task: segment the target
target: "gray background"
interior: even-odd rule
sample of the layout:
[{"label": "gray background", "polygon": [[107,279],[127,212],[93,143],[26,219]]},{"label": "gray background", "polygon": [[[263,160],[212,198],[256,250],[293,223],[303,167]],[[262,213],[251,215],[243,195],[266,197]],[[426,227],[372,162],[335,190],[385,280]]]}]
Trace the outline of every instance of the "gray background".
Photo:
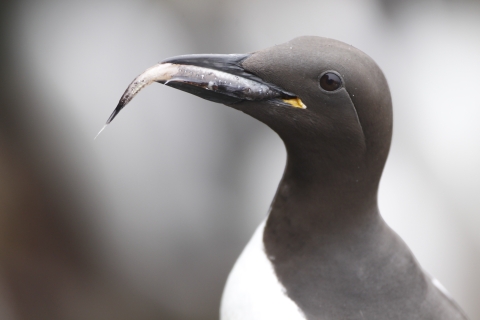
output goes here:
[{"label": "gray background", "polygon": [[441,281],[473,320],[480,319],[480,127],[477,122],[480,117],[480,3],[472,1],[395,1],[391,0],[289,1],[246,0],[228,1],[147,0],[101,1],[19,0],[0,3],[1,24],[0,191],[0,319],[216,319],[220,297],[228,272],[260,220],[265,216],[285,164],[285,152],[280,139],[263,124],[241,113],[164,86],[153,85],[141,93],[94,142],[94,138],[130,81],[146,68],[169,56],[192,53],[248,53],[289,40],[300,35],[328,36],[352,44],[372,56],[382,68],[391,86],[395,115],[393,145],[381,184],[380,209],[388,223],[406,240],[425,269]]}]

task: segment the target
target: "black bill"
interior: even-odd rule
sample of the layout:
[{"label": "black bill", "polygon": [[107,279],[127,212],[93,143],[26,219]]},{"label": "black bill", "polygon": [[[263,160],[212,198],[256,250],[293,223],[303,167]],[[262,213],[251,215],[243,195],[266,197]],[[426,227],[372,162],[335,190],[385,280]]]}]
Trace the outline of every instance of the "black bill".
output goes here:
[{"label": "black bill", "polygon": [[244,70],[241,64],[249,55],[239,54],[222,55],[218,54],[206,54],[204,55],[187,55],[170,58],[148,69],[133,80],[124,93],[115,109],[107,121],[108,125],[116,116],[134,97],[143,88],[154,82],[158,82],[187,92],[208,100],[229,105],[243,101],[255,101],[275,99],[280,99],[291,106],[306,109],[305,105],[293,94],[284,90],[273,84],[267,83],[260,78]]}]

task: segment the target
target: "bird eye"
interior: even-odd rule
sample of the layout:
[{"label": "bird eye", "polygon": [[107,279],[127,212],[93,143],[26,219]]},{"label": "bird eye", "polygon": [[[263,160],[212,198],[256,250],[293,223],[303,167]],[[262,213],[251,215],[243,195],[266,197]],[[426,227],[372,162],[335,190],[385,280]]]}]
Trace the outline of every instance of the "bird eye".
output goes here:
[{"label": "bird eye", "polygon": [[322,75],[321,76],[319,81],[320,83],[321,88],[327,91],[334,91],[338,89],[342,86],[342,81],[340,77],[335,73],[331,72],[327,72]]}]

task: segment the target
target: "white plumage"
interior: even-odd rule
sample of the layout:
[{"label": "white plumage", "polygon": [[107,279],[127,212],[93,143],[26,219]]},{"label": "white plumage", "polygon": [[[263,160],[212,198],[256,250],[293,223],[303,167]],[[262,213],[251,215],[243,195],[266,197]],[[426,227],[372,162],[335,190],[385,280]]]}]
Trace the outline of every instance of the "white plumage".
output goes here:
[{"label": "white plumage", "polygon": [[306,320],[305,316],[299,308],[286,294],[285,289],[279,281],[275,273],[272,265],[266,255],[263,242],[263,235],[265,224],[264,220],[259,226],[251,239],[236,262],[229,276],[224,290],[221,304],[220,315],[221,320],[263,320],[267,319],[284,320]]}]

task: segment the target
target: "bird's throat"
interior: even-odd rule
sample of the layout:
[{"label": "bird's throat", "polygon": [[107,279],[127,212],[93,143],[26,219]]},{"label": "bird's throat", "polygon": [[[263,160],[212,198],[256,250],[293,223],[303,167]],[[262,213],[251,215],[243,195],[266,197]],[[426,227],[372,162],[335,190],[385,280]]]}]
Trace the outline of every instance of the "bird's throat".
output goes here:
[{"label": "bird's throat", "polygon": [[378,179],[367,175],[364,166],[360,164],[346,168],[336,163],[332,165],[324,161],[325,157],[300,157],[289,154],[285,172],[272,203],[265,231],[265,239],[271,238],[275,246],[284,246],[298,252],[301,246],[319,245],[320,238],[329,243],[335,239],[347,238],[351,233],[364,232],[381,219],[378,209],[377,200]]}]

